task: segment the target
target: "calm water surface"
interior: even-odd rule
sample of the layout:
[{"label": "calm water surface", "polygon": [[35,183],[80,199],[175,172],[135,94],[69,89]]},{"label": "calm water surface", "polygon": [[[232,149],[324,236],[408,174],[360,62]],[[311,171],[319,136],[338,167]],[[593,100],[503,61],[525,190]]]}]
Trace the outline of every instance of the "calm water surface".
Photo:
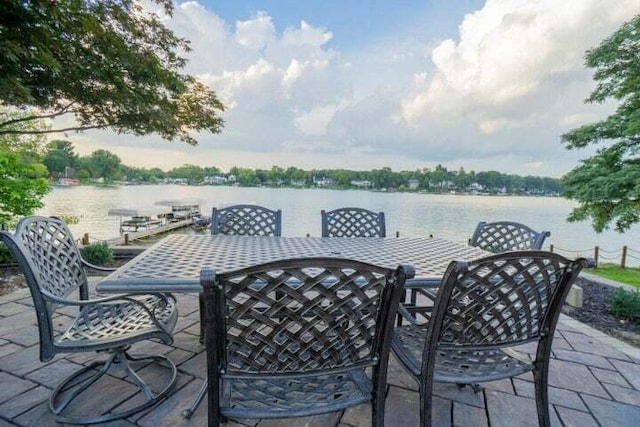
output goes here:
[{"label": "calm water surface", "polygon": [[[94,240],[116,237],[119,231],[119,218],[106,215],[111,208],[122,208],[163,210],[153,204],[159,200],[196,197],[204,200],[203,212],[210,212],[212,207],[240,203],[256,203],[273,209],[280,208],[283,212],[283,236],[320,236],[320,210],[349,206],[355,206],[385,212],[388,236],[398,232],[402,236],[425,236],[432,235],[465,243],[479,221],[510,220],[525,223],[535,229],[552,231],[551,237],[546,240],[545,245],[553,244],[562,250],[579,251],[565,255],[590,255],[596,244],[605,250],[619,252],[623,244],[640,251],[640,227],[635,227],[624,235],[611,231],[596,235],[588,223],[567,223],[566,218],[575,203],[559,198],[535,197],[439,195],[407,193],[386,193],[352,190],[244,188],[234,187],[162,185],[123,186],[111,188],[84,186],[68,188],[55,188],[44,198],[45,206],[39,213],[46,215],[71,215],[79,218],[79,223],[71,226],[76,238],[87,232]],[[602,252],[603,258],[617,254]]]}]

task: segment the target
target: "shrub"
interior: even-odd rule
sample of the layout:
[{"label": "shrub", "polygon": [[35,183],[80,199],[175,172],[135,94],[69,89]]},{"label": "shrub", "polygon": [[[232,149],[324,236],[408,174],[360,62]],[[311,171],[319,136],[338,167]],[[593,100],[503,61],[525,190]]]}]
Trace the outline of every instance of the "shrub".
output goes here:
[{"label": "shrub", "polygon": [[621,288],[617,288],[612,294],[609,299],[610,311],[615,316],[626,319],[640,320],[640,291],[627,291]]},{"label": "shrub", "polygon": [[0,264],[13,264],[17,262],[9,251],[9,250],[3,242],[0,242]]},{"label": "shrub", "polygon": [[90,263],[97,265],[103,265],[112,260],[113,260],[113,251],[106,242],[101,242],[84,246],[79,249],[83,258]]}]

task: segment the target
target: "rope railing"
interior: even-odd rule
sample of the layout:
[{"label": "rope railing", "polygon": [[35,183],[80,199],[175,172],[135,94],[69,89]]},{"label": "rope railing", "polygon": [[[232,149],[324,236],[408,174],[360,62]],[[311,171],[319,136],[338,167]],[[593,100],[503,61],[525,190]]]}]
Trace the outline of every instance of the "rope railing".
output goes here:
[{"label": "rope railing", "polygon": [[607,250],[597,246],[583,250],[570,250],[558,247],[552,244],[551,244],[548,250],[564,255],[577,257],[578,256],[585,256],[585,253],[594,258],[597,266],[600,260],[613,261],[619,261],[620,268],[626,268],[628,259],[640,260],[640,251],[632,249],[625,245],[620,249]]}]

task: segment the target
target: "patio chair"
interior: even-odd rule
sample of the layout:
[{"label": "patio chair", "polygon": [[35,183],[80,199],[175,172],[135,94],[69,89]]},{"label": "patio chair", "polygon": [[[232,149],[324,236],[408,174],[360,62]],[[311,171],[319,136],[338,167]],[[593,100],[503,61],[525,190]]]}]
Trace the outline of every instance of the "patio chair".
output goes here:
[{"label": "patio chair", "polygon": [[281,210],[272,210],[256,205],[242,204],[227,207],[221,209],[213,208],[212,215],[211,233],[215,234],[249,236],[281,236],[281,219],[282,215]]},{"label": "patio chair", "polygon": [[[206,335],[208,374],[208,426],[217,426],[228,417],[249,418],[280,418],[299,417],[337,411],[366,402],[372,402],[372,426],[383,426],[386,388],[387,364],[394,317],[405,280],[414,276],[411,266],[401,266],[393,270],[356,261],[336,258],[304,258],[273,262],[219,275],[210,269],[204,269],[201,274],[201,282],[205,293],[207,322]],[[371,369],[370,377],[364,372]]]},{"label": "patio chair", "polygon": [[[408,325],[396,327],[392,341],[392,350],[407,372],[418,382],[421,402],[421,426],[431,426],[433,382],[455,383],[460,385],[477,383],[513,377],[533,370],[538,418],[540,426],[549,426],[548,399],[548,372],[552,340],[562,305],[571,286],[583,267],[592,265],[591,261],[580,259],[572,261],[553,253],[540,251],[519,251],[495,255],[468,262],[452,262],[448,267],[437,295],[433,312],[427,325]],[[532,361],[513,347],[530,342],[538,344]]]},{"label": "patio chair", "polygon": [[[125,294],[93,299],[89,299],[88,283],[85,268],[107,270],[84,261],[68,228],[61,219],[35,216],[21,219],[14,234],[4,231],[0,232],[0,237],[19,264],[28,284],[37,316],[39,335],[40,361],[47,362],[59,353],[98,352],[108,354],[107,360],[93,361],[61,381],[50,394],[49,406],[59,423],[82,424],[103,423],[127,417],[159,402],[167,396],[176,379],[176,366],[162,355],[135,355],[128,352],[131,344],[148,339],[158,339],[167,345],[173,342],[172,332],[177,320],[176,300],[169,294],[130,295]],[[94,399],[101,394],[99,379],[113,372],[115,367],[120,367],[130,383],[138,388],[138,394],[126,393],[108,405],[112,412],[94,415],[83,415],[80,406],[72,403],[84,400],[87,407],[87,399]],[[149,371],[149,362],[159,363],[167,373],[168,380]],[[146,384],[142,376],[148,377],[153,387]],[[134,364],[146,369],[134,370]],[[123,409],[119,411],[117,406],[124,402]],[[71,296],[77,290],[78,298]]]},{"label": "patio chair", "polygon": [[526,225],[514,222],[504,221],[500,221],[488,223],[483,221],[478,224],[469,242],[469,246],[475,246],[494,253],[501,253],[509,251],[524,250],[537,250],[542,249],[544,241],[551,233],[548,231],[536,231]]},{"label": "patio chair", "polygon": [[[212,213],[211,234],[215,235],[219,234],[226,235],[251,236],[271,236],[280,237],[282,230],[282,214],[281,210],[272,210],[258,205],[246,204],[240,204],[218,209],[214,207]],[[200,321],[200,341],[204,342],[204,326],[205,322],[204,311],[204,296],[200,292],[199,297]]]},{"label": "patio chair", "polygon": [[351,207],[346,207],[329,211],[321,210],[322,226],[322,237],[386,237],[385,220],[384,212],[374,212],[366,209]]}]

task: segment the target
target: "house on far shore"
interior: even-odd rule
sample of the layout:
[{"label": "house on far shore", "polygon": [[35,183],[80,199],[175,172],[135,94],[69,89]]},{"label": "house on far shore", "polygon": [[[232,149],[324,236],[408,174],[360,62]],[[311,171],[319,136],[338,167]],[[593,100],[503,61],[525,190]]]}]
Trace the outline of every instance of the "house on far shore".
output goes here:
[{"label": "house on far shore", "polygon": [[324,177],[320,177],[320,178],[314,176],[313,178],[313,182],[315,186],[323,187],[324,186],[328,186],[333,184],[333,180],[329,178]]},{"label": "house on far shore", "polygon": [[370,181],[366,180],[353,180],[349,183],[353,186],[360,188],[369,188],[373,185],[372,184]]},{"label": "house on far shore", "polygon": [[220,185],[227,184],[229,180],[228,181],[228,177],[216,175],[218,176],[207,176],[205,177],[203,182],[206,184],[211,185]]},{"label": "house on far shore", "polygon": [[411,179],[409,180],[408,181],[408,186],[409,190],[416,190],[418,189],[420,184],[419,180],[415,179]]}]

